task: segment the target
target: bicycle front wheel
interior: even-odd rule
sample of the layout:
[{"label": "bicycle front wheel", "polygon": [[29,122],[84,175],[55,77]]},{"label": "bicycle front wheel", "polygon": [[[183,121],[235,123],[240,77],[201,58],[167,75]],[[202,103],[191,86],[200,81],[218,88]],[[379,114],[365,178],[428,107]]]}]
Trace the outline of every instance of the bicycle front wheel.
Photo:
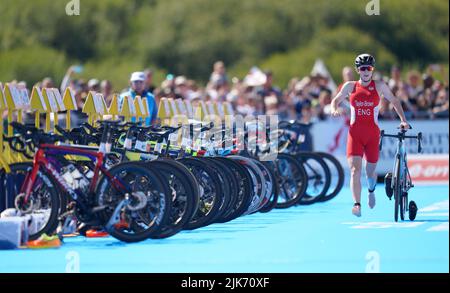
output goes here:
[{"label": "bicycle front wheel", "polygon": [[108,232],[114,237],[125,242],[136,242],[145,240],[158,231],[167,224],[171,213],[171,203],[170,192],[164,178],[148,166],[133,162],[126,162],[116,165],[108,170],[109,176],[102,176],[98,184],[96,193],[97,206],[102,207],[106,207],[103,212],[99,214],[101,221],[106,224],[110,220],[118,205],[128,196],[129,202],[120,211],[120,220],[111,227]]},{"label": "bicycle front wheel", "polygon": [[398,222],[398,218],[399,214],[400,206],[402,199],[401,177],[401,175],[400,158],[398,156],[396,159],[395,166],[395,170],[394,177],[395,175],[394,182],[394,189],[393,187],[394,193],[394,197],[395,201],[394,205],[394,218],[395,222]]}]

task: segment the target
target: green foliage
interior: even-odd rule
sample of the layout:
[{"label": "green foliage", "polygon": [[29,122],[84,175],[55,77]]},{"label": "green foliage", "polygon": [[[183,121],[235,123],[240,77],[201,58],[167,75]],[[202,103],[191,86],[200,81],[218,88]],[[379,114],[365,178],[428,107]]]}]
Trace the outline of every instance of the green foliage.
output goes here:
[{"label": "green foliage", "polygon": [[[86,80],[94,77],[100,79],[100,80],[107,79],[112,82],[115,92],[119,92],[128,87],[129,85],[128,80],[129,82],[130,73],[137,71],[141,71],[145,69],[142,65],[143,64],[140,60],[134,59],[131,57],[113,57],[99,61],[92,61],[85,64],[83,73],[74,78],[82,78]],[[154,78],[155,82],[161,82],[165,77],[166,73],[161,70],[156,70],[154,73]],[[150,68],[156,68],[153,66],[147,66]]]},{"label": "green foliage", "polygon": [[333,77],[337,81],[341,80],[341,71],[344,66],[354,66],[354,61],[356,54],[366,52],[376,56],[378,69],[388,71],[389,67],[396,62],[395,56],[391,53],[381,44],[374,39],[369,35],[350,27],[345,26],[330,30],[319,32],[320,38],[316,38],[305,47],[300,47],[285,54],[275,54],[261,63],[261,68],[269,68],[274,71],[276,80],[279,84],[284,86],[292,77],[308,75],[313,67],[315,61],[319,58],[324,61]]},{"label": "green foliage", "polygon": [[[86,63],[86,74],[98,74],[115,81],[120,85],[124,84],[132,68],[147,67],[149,63],[175,74],[184,74],[205,82],[209,76],[213,62],[219,59],[225,61],[232,73],[241,76],[253,65],[268,67],[279,72],[275,79],[284,84],[293,75],[308,73],[316,58],[323,58],[335,77],[339,78],[342,66],[353,62],[354,55],[363,51],[374,52],[382,70],[386,70],[394,63],[422,66],[431,62],[448,63],[449,38],[449,3],[445,0],[381,0],[380,16],[369,16],[364,12],[368,1],[354,0],[170,0],[81,0],[81,16],[66,16],[65,7],[69,1],[37,0],[2,0],[0,11],[0,58],[5,62],[6,55],[15,58],[15,64],[22,60],[31,60],[30,54],[35,56],[29,64],[54,63],[52,54],[56,54],[66,61],[50,66],[60,66],[64,63]],[[45,73],[59,74],[60,70],[49,69],[49,64],[43,70],[33,68],[23,76],[15,76],[23,71],[0,69],[0,80],[5,80],[13,77],[30,81],[41,79]],[[35,61],[36,48],[48,52]]]},{"label": "green foliage", "polygon": [[8,51],[0,52],[0,80],[5,81],[10,81],[15,79],[19,81],[26,81],[30,87],[45,77],[50,77],[54,78],[55,82],[60,83],[63,76],[67,68],[68,64],[67,60],[64,54],[53,49],[37,46],[32,47],[24,47]]}]

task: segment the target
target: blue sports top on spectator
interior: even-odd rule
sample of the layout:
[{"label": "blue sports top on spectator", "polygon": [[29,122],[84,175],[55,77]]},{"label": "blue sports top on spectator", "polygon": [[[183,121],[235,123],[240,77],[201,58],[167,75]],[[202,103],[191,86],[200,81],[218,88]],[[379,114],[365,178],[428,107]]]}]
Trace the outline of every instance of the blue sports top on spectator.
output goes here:
[{"label": "blue sports top on spectator", "polygon": [[[146,123],[149,124],[157,118],[157,111],[158,111],[155,100],[154,96],[152,93],[145,91],[141,96],[141,98],[147,98],[148,105],[148,109],[147,109],[150,114],[148,118],[146,118]],[[129,96],[133,98],[134,99],[137,95],[138,94],[131,89],[127,90],[129,91],[124,92],[120,95],[118,100],[119,106],[119,113],[121,110],[122,104],[125,96]],[[135,120],[135,118],[133,118],[133,123]]]}]

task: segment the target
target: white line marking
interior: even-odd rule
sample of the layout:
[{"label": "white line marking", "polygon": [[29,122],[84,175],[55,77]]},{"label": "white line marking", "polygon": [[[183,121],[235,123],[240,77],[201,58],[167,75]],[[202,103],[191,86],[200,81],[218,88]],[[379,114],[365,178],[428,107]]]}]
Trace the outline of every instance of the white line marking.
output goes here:
[{"label": "white line marking", "polygon": [[419,212],[426,212],[441,211],[449,211],[449,201],[448,199],[441,202],[438,202],[424,208],[419,209]]},{"label": "white line marking", "polygon": [[424,224],[424,222],[396,222],[398,223],[392,222],[345,222],[341,224],[349,225],[353,225],[349,228],[354,229],[377,229],[396,228],[412,228],[420,226]]},{"label": "white line marking", "polygon": [[432,227],[426,230],[427,231],[433,232],[442,231],[449,231],[449,222],[444,222],[446,223],[442,223],[438,225]]},{"label": "white line marking", "polygon": [[420,217],[449,217],[449,212],[443,212],[441,213],[419,213]]}]

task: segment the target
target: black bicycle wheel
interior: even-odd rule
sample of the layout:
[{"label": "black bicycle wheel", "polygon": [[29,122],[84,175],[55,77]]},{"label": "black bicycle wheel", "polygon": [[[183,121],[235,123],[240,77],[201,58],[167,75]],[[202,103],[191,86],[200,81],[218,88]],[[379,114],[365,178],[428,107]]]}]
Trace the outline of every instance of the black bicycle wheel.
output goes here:
[{"label": "black bicycle wheel", "polygon": [[252,182],[253,191],[253,195],[252,200],[248,208],[242,215],[250,214],[257,211],[259,208],[261,203],[266,195],[265,196],[266,191],[266,187],[264,175],[260,169],[255,163],[255,160],[251,158],[237,155],[233,155],[231,156],[227,157],[236,161],[246,168],[250,175]]},{"label": "black bicycle wheel", "polygon": [[400,218],[403,222],[404,221],[407,207],[407,194],[406,192],[402,192],[402,195],[400,203]]},{"label": "black bicycle wheel", "polygon": [[230,168],[238,182],[237,189],[238,192],[236,196],[237,197],[234,206],[224,215],[217,221],[221,223],[230,221],[240,216],[247,210],[251,203],[253,198],[253,194],[252,181],[248,170],[243,166],[236,161],[232,159],[228,158],[216,158],[220,160]]},{"label": "black bicycle wheel", "polygon": [[7,208],[14,208],[18,204],[21,210],[28,210],[23,214],[31,215],[33,218],[40,219],[29,235],[29,240],[34,240],[38,238],[44,233],[50,235],[54,233],[58,225],[58,217],[65,207],[65,205],[61,203],[61,199],[66,199],[66,197],[58,188],[58,184],[54,178],[41,168],[38,173],[35,183],[31,190],[32,192],[27,204],[23,203],[23,197],[20,193],[22,186],[25,182],[27,176],[33,167],[32,163],[14,163],[10,165],[11,172],[2,174],[1,187],[9,201]]},{"label": "black bicycle wheel", "polygon": [[216,222],[220,220],[223,216],[227,214],[234,205],[237,199],[236,196],[237,192],[237,181],[233,173],[230,169],[225,163],[220,160],[216,158],[203,158],[210,162],[212,167],[214,167],[222,182],[223,191],[224,199],[221,207],[219,212],[213,220],[212,218],[212,222]]},{"label": "black bicycle wheel", "polygon": [[276,186],[277,182],[272,173],[268,168],[268,166],[257,160],[254,160],[255,164],[259,167],[264,177],[265,181],[266,188],[265,190],[265,194],[258,208],[258,212],[259,211],[268,204],[270,200],[273,196],[274,190],[274,186]]},{"label": "black bicycle wheel", "polygon": [[212,223],[222,216],[225,212],[229,205],[231,200],[230,189],[230,182],[224,169],[223,165],[219,162],[216,161],[210,157],[206,157],[201,160],[214,170],[220,182],[222,189],[222,193],[221,198],[222,200],[220,204],[219,210],[215,216],[211,218],[209,222],[204,225],[208,225]]},{"label": "black bicycle wheel", "polygon": [[394,178],[395,176],[394,187],[394,218],[395,222],[398,222],[399,208],[400,210],[401,194],[401,175],[400,170],[401,172],[400,164],[400,160],[398,156],[396,159],[395,171]]},{"label": "black bicycle wheel", "polygon": [[297,152],[294,156],[303,166],[307,176],[307,187],[305,191],[305,194],[299,202],[299,204],[304,205],[309,205],[315,203],[319,201],[326,195],[330,185],[331,181],[331,176],[330,171],[326,163],[322,157],[316,153],[308,152]]},{"label": "black bicycle wheel", "polygon": [[162,227],[160,231],[149,237],[151,238],[166,238],[174,235],[183,229],[183,228],[192,218],[197,209],[199,198],[199,194],[198,183],[190,171],[182,164],[170,159],[160,159],[153,161],[143,163],[160,172],[163,176],[167,185],[170,189],[172,202],[171,203],[171,211],[169,220],[167,225]]},{"label": "black bicycle wheel", "polygon": [[287,154],[278,154],[277,158],[275,162],[276,166],[276,172],[280,191],[277,202],[276,208],[287,208],[292,206],[298,203],[302,198],[305,194],[306,189],[307,185],[307,177],[304,168],[294,156]]},{"label": "black bicycle wheel", "polygon": [[345,179],[345,175],[344,170],[340,162],[332,155],[327,153],[321,152],[315,152],[324,159],[328,166],[330,171],[330,185],[326,195],[319,199],[320,203],[321,202],[329,201],[339,194],[343,187]]},{"label": "black bicycle wheel", "polygon": [[[113,179],[103,176],[99,181],[96,192],[96,201],[98,206],[106,207],[103,211],[98,214],[101,222],[105,225],[109,222],[119,204],[128,196],[129,198],[129,203],[120,209],[119,219],[114,219],[115,223],[110,227],[106,227],[111,236],[125,242],[136,242],[146,240],[154,233],[166,225],[170,217],[171,201],[170,192],[162,177],[147,166],[134,162],[125,162],[114,166],[108,170]],[[115,180],[125,187],[117,187],[112,180]]]},{"label": "black bicycle wheel", "polygon": [[276,167],[273,161],[264,161],[266,162],[262,162],[266,167],[269,172],[274,184],[272,186],[272,192],[271,196],[269,200],[259,211],[259,212],[264,213],[266,213],[270,211],[275,208],[277,203],[279,191],[280,186],[279,188],[275,171],[274,171]]},{"label": "black bicycle wheel", "polygon": [[207,162],[198,158],[183,158],[178,161],[183,164],[191,171],[198,181],[200,189],[199,206],[196,213],[189,222],[185,225],[184,229],[190,230],[202,227],[208,224],[219,212],[223,199],[222,200],[223,193],[220,180],[214,169],[209,166]]}]

